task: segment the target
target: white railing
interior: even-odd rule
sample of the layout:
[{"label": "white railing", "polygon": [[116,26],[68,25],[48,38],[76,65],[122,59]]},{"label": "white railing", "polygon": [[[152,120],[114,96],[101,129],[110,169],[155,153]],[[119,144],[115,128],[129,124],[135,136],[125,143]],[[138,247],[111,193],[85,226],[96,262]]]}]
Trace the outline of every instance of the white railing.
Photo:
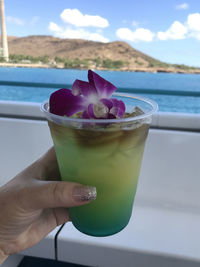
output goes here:
[{"label": "white railing", "polygon": [[[185,130],[200,131],[200,114],[183,113],[167,112],[159,112],[153,116],[153,118],[151,126],[155,128],[176,129]],[[18,118],[43,120],[45,119],[43,114],[40,110],[40,104],[38,103],[29,102],[9,101],[4,101],[0,100],[0,117],[7,117]]]}]

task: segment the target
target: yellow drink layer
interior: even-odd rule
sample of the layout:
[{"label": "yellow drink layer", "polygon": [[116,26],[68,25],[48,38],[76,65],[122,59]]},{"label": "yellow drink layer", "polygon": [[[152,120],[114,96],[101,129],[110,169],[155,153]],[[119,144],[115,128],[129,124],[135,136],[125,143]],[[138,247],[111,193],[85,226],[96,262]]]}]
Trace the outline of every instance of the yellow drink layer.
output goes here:
[{"label": "yellow drink layer", "polygon": [[131,216],[133,203],[136,191],[145,142],[148,133],[149,125],[145,123],[139,125],[134,129],[131,128],[123,129],[113,127],[102,129],[80,129],[70,128],[63,125],[59,125],[49,121],[49,125],[57,157],[61,175],[63,181],[71,181],[80,183],[86,185],[95,186],[97,190],[97,199],[90,203],[80,207],[69,208],[70,215],[72,222],[77,229],[84,233],[95,236],[104,236],[111,235],[120,231],[127,225]]}]

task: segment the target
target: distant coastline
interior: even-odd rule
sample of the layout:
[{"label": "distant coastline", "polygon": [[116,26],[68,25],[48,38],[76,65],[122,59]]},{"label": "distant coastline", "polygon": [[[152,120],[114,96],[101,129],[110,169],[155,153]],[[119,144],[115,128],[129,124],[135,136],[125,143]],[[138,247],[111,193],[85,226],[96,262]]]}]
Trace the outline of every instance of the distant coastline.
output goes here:
[{"label": "distant coastline", "polygon": [[82,70],[87,69],[117,71],[141,72],[160,73],[200,74],[200,68],[189,66],[182,64],[172,64],[163,62],[154,58],[135,49],[125,42],[120,41],[116,41],[108,43],[97,42],[79,39],[65,39],[48,36],[32,35],[34,36],[17,37],[13,36],[8,36],[9,58],[9,62],[5,62],[0,56],[0,66],[3,67],[46,68],[71,69],[78,69]]},{"label": "distant coastline", "polygon": [[[149,68],[151,67],[140,67],[129,69],[131,68],[124,68],[126,67],[115,69],[108,68],[96,67],[95,69],[93,65],[91,68],[97,70],[117,71],[122,71],[137,72],[141,72],[160,73],[168,73],[187,74],[200,74],[200,69],[193,69],[195,68],[185,70],[171,67],[169,68],[155,67]],[[0,62],[0,67],[5,67],[24,68],[51,68],[62,69],[66,69],[68,68],[64,67],[64,64],[58,64],[46,63],[48,64],[40,63],[14,63],[4,62]],[[73,69],[78,69],[82,70],[90,68],[90,67],[87,68],[83,67],[78,67]]]}]

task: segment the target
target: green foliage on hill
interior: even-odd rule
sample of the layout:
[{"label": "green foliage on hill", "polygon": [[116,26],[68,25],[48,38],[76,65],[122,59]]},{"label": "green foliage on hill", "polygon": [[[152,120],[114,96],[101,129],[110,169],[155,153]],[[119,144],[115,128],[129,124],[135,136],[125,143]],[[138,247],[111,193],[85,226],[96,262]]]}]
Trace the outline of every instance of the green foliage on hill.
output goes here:
[{"label": "green foliage on hill", "polygon": [[110,69],[117,69],[121,68],[124,64],[124,62],[120,60],[113,61],[109,59],[106,59],[102,61],[102,67],[104,67]]},{"label": "green foliage on hill", "polygon": [[[64,62],[64,67],[67,68],[84,68],[95,67],[99,67],[107,69],[114,69],[112,70],[120,69],[123,65],[124,67],[125,62],[118,60],[114,61],[109,59],[102,59],[98,58],[92,59],[87,59],[81,60],[77,58],[75,59],[65,59]],[[55,60],[57,63],[56,59],[55,57]]]},{"label": "green foliage on hill", "polygon": [[[9,57],[9,62],[12,63],[32,64],[36,64],[40,63],[49,65],[51,67],[63,67],[69,69],[90,69],[88,68],[96,69],[119,70],[124,67],[129,67],[129,62],[121,60],[113,60],[106,58],[101,58],[99,57],[91,59],[81,59],[77,58],[71,59],[57,56],[53,59],[46,55],[42,56],[38,56],[36,57],[28,55],[23,55],[11,54]],[[148,64],[147,68],[167,69],[173,69],[188,72],[192,70],[196,70],[200,69],[200,68],[188,66],[183,64],[170,64],[162,62],[150,57],[144,56],[144,59],[148,60]],[[140,59],[136,58],[135,62],[138,67],[142,67],[144,63]],[[5,62],[5,60],[0,55],[0,62]]]},{"label": "green foliage on hill", "polygon": [[85,68],[85,69],[89,68],[90,64],[89,60],[87,59],[79,60],[81,59],[76,58],[74,59],[64,59],[63,61],[65,69],[66,68]]},{"label": "green foliage on hill", "polygon": [[183,64],[170,64],[166,63],[156,60],[155,60],[152,58],[153,59],[149,59],[149,67],[168,68],[173,68],[183,70],[193,70],[198,69],[200,68],[188,66]]},{"label": "green foliage on hill", "polygon": [[171,64],[169,64],[156,60],[152,58],[153,59],[149,58],[149,63],[148,67],[154,67],[167,68],[171,66]]},{"label": "green foliage on hill", "polygon": [[103,59],[99,58],[91,59],[77,59],[79,58],[72,59],[56,57],[54,59],[56,63],[63,63],[65,68],[84,68],[88,69],[90,67],[100,67],[108,69],[119,69],[127,63],[120,60],[118,60],[114,61],[109,59]]},{"label": "green foliage on hill", "polygon": [[182,64],[172,64],[173,67],[178,68],[184,70],[198,69],[200,68],[196,67],[193,67]]},{"label": "green foliage on hill", "polygon": [[56,56],[53,60],[51,59],[47,56],[36,57],[30,56],[11,54],[9,57],[9,62],[14,63],[28,63],[32,64],[37,63],[52,64],[53,61],[56,66],[58,64],[63,64],[64,68],[74,68],[87,69],[90,67],[99,67],[107,69],[111,69],[115,70],[119,69],[125,65],[129,64],[128,63],[121,60],[114,60],[97,58],[91,59],[81,59],[77,58],[73,59],[65,58]]},{"label": "green foliage on hill", "polygon": [[27,55],[28,56],[22,55],[11,54],[10,56],[9,54],[9,62],[16,63],[37,63],[41,62],[45,64],[47,64],[49,61],[49,57],[45,55],[46,56],[35,57]]}]

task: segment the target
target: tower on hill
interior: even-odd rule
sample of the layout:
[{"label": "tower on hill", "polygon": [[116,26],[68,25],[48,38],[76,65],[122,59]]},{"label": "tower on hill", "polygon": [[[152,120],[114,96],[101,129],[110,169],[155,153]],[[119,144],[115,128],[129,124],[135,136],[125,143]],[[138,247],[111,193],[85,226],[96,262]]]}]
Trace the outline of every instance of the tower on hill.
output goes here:
[{"label": "tower on hill", "polygon": [[0,9],[1,25],[1,50],[0,57],[1,57],[6,61],[10,60],[9,59],[8,46],[6,30],[5,18],[4,1],[5,0],[0,0]]}]

